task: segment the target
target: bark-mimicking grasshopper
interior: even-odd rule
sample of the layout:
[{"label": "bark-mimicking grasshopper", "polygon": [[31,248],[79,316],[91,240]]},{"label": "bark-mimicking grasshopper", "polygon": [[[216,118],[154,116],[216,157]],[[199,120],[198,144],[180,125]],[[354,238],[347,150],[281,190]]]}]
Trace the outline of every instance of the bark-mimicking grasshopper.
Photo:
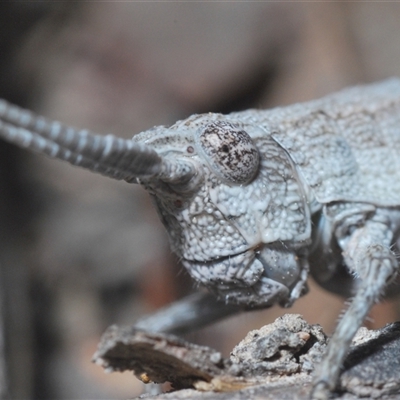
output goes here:
[{"label": "bark-mimicking grasshopper", "polygon": [[[318,282],[330,290],[354,296],[350,306],[342,318],[330,342],[327,353],[315,376],[313,398],[326,398],[336,385],[342,363],[354,335],[374,303],[378,300],[397,273],[398,265],[395,255],[400,224],[400,79],[391,79],[381,83],[347,89],[319,100],[266,111],[250,110],[227,115],[213,114],[195,115],[170,127],[155,127],[128,140],[81,131],[45,119],[4,101],[0,103],[0,136],[8,141],[111,177],[141,184],[152,196],[161,218],[169,234],[171,245],[193,278],[210,289],[217,297],[234,306],[225,308],[227,313],[240,308],[262,308],[277,303],[287,307],[307,291],[306,281],[309,270]],[[193,306],[197,313],[195,319],[207,318],[201,308]]]}]

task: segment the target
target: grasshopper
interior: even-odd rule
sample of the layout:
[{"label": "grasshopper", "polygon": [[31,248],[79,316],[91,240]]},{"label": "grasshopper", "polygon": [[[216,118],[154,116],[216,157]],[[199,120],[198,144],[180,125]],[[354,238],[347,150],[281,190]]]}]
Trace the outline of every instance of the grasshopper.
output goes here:
[{"label": "grasshopper", "polygon": [[208,288],[215,298],[215,306],[201,307],[211,300],[202,294],[182,313],[170,313],[167,325],[176,326],[181,318],[187,325],[201,319],[209,320],[243,309],[265,308],[277,303],[287,307],[307,292],[307,278],[310,273],[325,289],[353,298],[332,336],[325,357],[315,373],[312,399],[325,399],[336,388],[341,367],[352,339],[373,305],[390,287],[395,288],[400,220],[400,80],[394,78],[379,83],[346,89],[318,100],[270,110],[248,110],[227,115],[211,114],[194,115],[169,127],[159,126],[125,140],[111,135],[103,136],[50,121],[4,101],[0,102],[0,137],[14,144],[113,178],[142,185],[150,194],[161,219],[167,230],[172,248],[195,281]]}]

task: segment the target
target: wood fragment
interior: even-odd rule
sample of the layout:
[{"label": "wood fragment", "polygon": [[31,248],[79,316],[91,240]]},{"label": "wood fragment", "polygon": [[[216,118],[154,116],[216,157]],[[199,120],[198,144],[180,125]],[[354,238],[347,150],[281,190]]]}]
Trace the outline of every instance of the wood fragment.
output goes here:
[{"label": "wood fragment", "polygon": [[[327,345],[327,338],[319,325],[310,325],[300,315],[288,314],[279,318],[273,323],[251,332],[233,349],[229,359],[224,359],[219,352],[208,347],[193,344],[170,334],[146,332],[132,327],[120,328],[114,325],[105,332],[93,360],[109,371],[132,370],[137,377],[145,383],[154,382],[159,383],[170,382],[175,390],[171,393],[165,393],[150,397],[158,400],[171,399],[205,399],[228,400],[257,398],[265,400],[274,399],[307,400],[310,392],[314,365],[318,365]],[[355,338],[343,369],[340,384],[341,393],[337,393],[337,399],[350,400],[362,397],[372,398],[399,399],[400,383],[398,376],[400,369],[400,321],[377,331],[361,328]]]}]

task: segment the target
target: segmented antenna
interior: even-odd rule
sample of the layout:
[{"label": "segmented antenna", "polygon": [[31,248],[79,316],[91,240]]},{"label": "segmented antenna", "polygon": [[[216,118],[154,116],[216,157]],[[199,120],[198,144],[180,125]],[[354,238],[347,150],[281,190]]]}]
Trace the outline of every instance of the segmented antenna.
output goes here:
[{"label": "segmented antenna", "polygon": [[49,120],[30,111],[11,104],[4,100],[0,100],[0,137],[18,146],[32,150],[48,156],[66,161],[76,166],[82,167],[118,180],[125,180],[129,182],[136,182],[136,178],[158,178],[168,180],[178,180],[184,176],[194,174],[193,165],[181,161],[167,160],[158,155],[154,150],[145,145],[110,135],[102,136],[86,130],[79,130],[58,122]]}]

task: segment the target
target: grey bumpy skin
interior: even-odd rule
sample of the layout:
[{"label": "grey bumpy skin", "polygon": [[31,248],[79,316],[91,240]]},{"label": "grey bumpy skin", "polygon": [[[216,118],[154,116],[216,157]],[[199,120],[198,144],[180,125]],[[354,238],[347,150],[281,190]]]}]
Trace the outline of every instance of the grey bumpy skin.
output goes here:
[{"label": "grey bumpy skin", "polygon": [[267,307],[276,303],[288,306],[306,291],[306,279],[310,270],[318,282],[330,290],[348,295],[355,291],[354,300],[342,319],[330,343],[327,356],[317,374],[314,398],[325,399],[336,384],[340,369],[351,339],[370,309],[396,274],[398,265],[392,251],[396,251],[400,224],[400,79],[392,79],[376,84],[347,89],[319,100],[266,111],[250,110],[227,115],[213,114],[195,115],[168,128],[161,126],[137,135],[131,140],[122,140],[111,136],[103,137],[54,123],[4,102],[0,103],[0,135],[8,141],[111,177],[139,183],[151,194],[170,238],[171,245],[195,280],[208,288],[228,304],[243,305],[248,308]]}]

